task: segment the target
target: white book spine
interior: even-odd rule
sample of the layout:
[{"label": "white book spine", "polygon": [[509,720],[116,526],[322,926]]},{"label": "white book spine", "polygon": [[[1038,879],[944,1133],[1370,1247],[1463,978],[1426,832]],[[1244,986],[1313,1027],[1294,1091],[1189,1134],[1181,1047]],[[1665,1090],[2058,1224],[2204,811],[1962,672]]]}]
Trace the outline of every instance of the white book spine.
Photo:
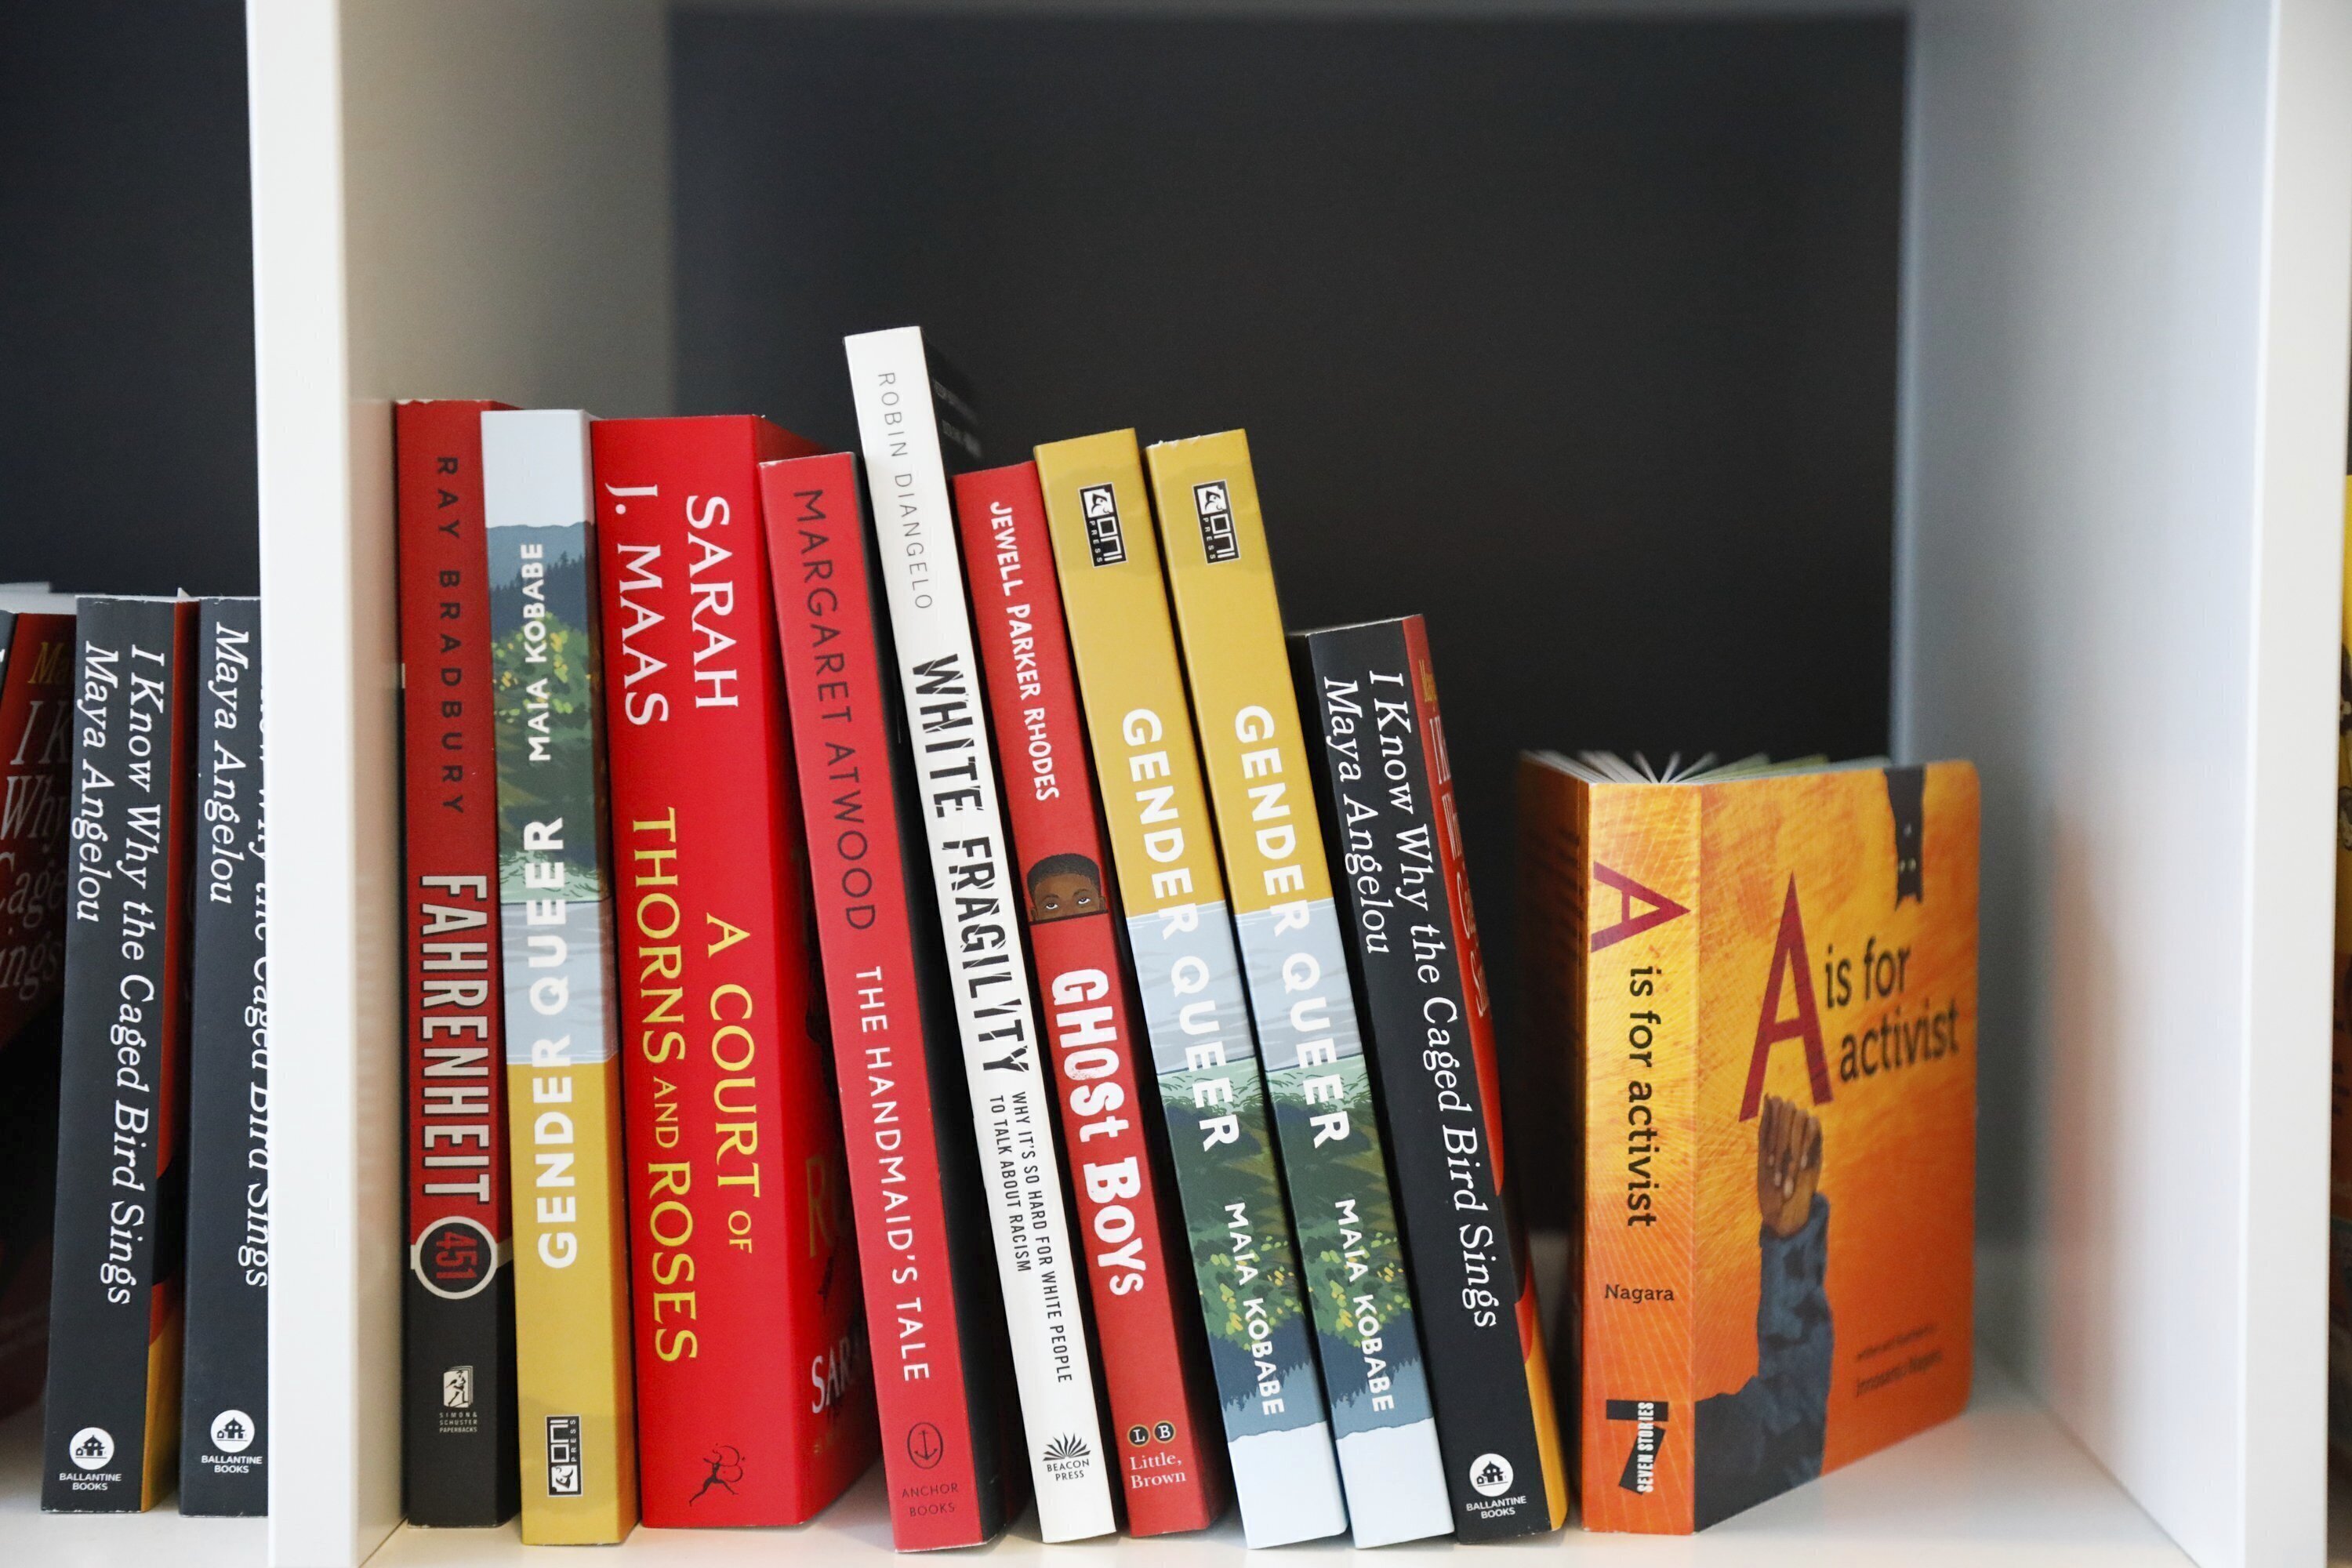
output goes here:
[{"label": "white book spine", "polygon": [[982,1169],[969,1175],[984,1183],[1043,1540],[1051,1542],[1100,1536],[1115,1529],[1110,1481],[1081,1308],[1085,1289],[1061,1194],[1054,1104],[1020,938],[1018,886],[1009,858],[929,372],[919,328],[853,335],[845,341],[918,779],[918,790],[953,990]]}]

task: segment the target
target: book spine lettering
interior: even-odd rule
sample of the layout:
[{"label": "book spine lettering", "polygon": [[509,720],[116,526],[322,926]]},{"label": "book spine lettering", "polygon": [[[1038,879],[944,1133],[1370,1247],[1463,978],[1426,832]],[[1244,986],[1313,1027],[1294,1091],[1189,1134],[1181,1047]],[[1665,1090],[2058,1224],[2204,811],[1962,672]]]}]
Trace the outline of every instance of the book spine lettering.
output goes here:
[{"label": "book spine lettering", "polygon": [[1581,1436],[1583,1518],[1589,1529],[1687,1534],[1694,1527],[1696,1413],[1693,1369],[1699,951],[1698,934],[1699,790],[1688,786],[1575,784],[1570,807],[1584,816],[1585,956],[1580,1040],[1585,1087],[1586,1213],[1582,1255]]},{"label": "book spine lettering", "polygon": [[637,1516],[612,899],[607,876],[587,417],[571,411],[488,412],[481,416],[499,781],[499,904],[505,984],[505,1051],[515,1207],[518,1394],[523,1541],[531,1544],[614,1543],[626,1536]]},{"label": "book spine lettering", "polygon": [[983,1185],[996,1226],[997,1260],[1042,1535],[1049,1543],[1106,1534],[1116,1526],[1077,1274],[1060,1183],[1055,1122],[1020,937],[1013,879],[928,371],[918,329],[852,336],[846,342],[853,392],[882,550],[882,576],[916,758],[918,794],[962,1040]]},{"label": "book spine lettering", "polygon": [[994,1307],[986,1258],[969,1255],[985,1226],[967,1174],[977,1168],[963,1110],[961,1052],[949,1030],[935,1053],[930,1038],[950,1008],[945,997],[926,994],[944,973],[921,884],[911,876],[922,849],[902,823],[899,760],[853,456],[837,454],[762,464],[760,477],[787,700],[808,837],[808,852],[870,1341],[893,1542],[902,1552],[971,1545],[993,1538],[1003,1523],[1003,1461],[985,1336]]},{"label": "book spine lettering", "polygon": [[411,401],[394,408],[404,736],[404,910],[406,943],[406,1265],[403,1283],[402,1476],[405,1517],[429,1527],[489,1527],[513,1517],[520,1501],[504,1036],[490,594],[482,477],[481,415],[496,404]]},{"label": "book spine lettering", "polygon": [[193,873],[187,1312],[180,1507],[187,1514],[258,1516],[268,1506],[268,1312],[270,1251],[266,906],[258,600],[204,600],[200,613],[195,753],[198,845]]},{"label": "book spine lettering", "polygon": [[187,673],[194,656],[194,602],[83,598],[79,604],[74,770],[50,1351],[43,1446],[42,1507],[52,1511],[135,1511],[152,1505],[173,1469],[179,1433],[186,1175],[183,1085],[186,1042],[186,790],[183,778],[189,738]]},{"label": "book spine lettering", "polygon": [[1294,1241],[1276,1162],[1274,1135],[1161,574],[1139,454],[1131,430],[1041,446],[1036,457],[1065,611],[1162,1108],[1186,1224],[1244,1536],[1252,1548],[1336,1535],[1348,1525]]},{"label": "book spine lettering", "polygon": [[1174,608],[1308,1290],[1355,1543],[1361,1548],[1451,1532],[1453,1518],[1410,1284],[1329,874],[1246,444],[1239,431],[1151,447],[1147,453]]},{"label": "book spine lettering", "polygon": [[1055,1067],[1071,1188],[1086,1256],[1115,1452],[1118,1455],[1130,1533],[1144,1536],[1205,1528],[1224,1506],[1223,1457],[1210,1438],[1198,1321],[1188,1283],[1171,1279],[1162,1223],[1164,1187],[1139,1116],[1145,1104],[1132,1058],[1139,1026],[1119,948],[1117,905],[1105,886],[1097,798],[1084,750],[1068,645],[1034,464],[956,476],[955,491],[996,742],[1006,763],[1005,805]]}]

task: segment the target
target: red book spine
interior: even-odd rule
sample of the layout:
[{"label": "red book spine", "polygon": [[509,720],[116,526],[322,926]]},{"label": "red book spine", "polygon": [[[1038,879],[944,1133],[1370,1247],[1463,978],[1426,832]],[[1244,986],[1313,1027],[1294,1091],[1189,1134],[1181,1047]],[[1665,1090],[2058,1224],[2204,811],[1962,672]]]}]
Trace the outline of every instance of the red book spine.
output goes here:
[{"label": "red book spine", "polygon": [[941,1130],[970,1121],[962,1103],[936,1103],[910,891],[925,868],[908,866],[901,831],[887,674],[851,455],[835,454],[763,466],[761,478],[789,707],[810,834],[809,850],[857,1232],[861,1239],[894,1543],[902,1552],[975,1544],[1001,1528],[1002,1464],[991,1412],[972,1397],[988,1349],[968,1338],[956,1280],[960,1261],[948,1215],[949,1182],[969,1188],[977,1169],[971,1156],[954,1162]]},{"label": "red book spine", "polygon": [[806,879],[759,507],[758,463],[811,450],[808,444],[761,419],[720,417],[597,421],[592,427],[624,1037],[624,1079],[641,1505],[648,1526],[780,1526],[810,1519],[872,1463],[876,1443],[855,1244],[814,975]]},{"label": "red book spine", "polygon": [[1139,1086],[1132,1054],[1143,1032],[1121,958],[1115,896],[1102,873],[1105,853],[1041,490],[1032,462],[955,477],[955,501],[1003,781],[1004,809],[1026,896],[1027,928],[1059,1082],[1057,1099],[1130,1531],[1139,1537],[1205,1528],[1223,1511],[1228,1491],[1220,1426],[1210,1395],[1189,1267],[1171,1271],[1166,1229],[1180,1225],[1145,1139],[1158,1089]]},{"label": "red book spine", "polygon": [[438,1526],[498,1524],[517,1510],[510,1220],[504,1073],[488,568],[481,465],[480,414],[503,405],[476,401],[403,402],[394,410],[397,544],[404,728],[408,1266],[404,1314],[404,1509],[414,1521]]},{"label": "red book spine", "polygon": [[5,1048],[24,1023],[61,994],[64,940],[64,854],[70,783],[74,616],[61,614],[28,613],[17,616],[0,676],[0,1048]]}]

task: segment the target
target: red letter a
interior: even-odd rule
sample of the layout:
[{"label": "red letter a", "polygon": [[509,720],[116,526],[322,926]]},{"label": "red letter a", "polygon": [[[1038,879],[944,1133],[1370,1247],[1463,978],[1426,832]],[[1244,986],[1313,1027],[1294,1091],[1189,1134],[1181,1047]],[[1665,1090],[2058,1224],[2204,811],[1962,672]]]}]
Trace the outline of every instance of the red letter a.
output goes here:
[{"label": "red letter a", "polygon": [[[1807,1068],[1814,1104],[1826,1103],[1832,1097],[1823,1041],[1812,989],[1797,893],[1792,877],[1790,880],[1739,1117],[1744,1121],[1758,1114],[1770,1047],[1780,1040],[1801,1037],[1805,1042]],[[1783,977],[1793,973],[1797,1012],[1786,1021],[1779,1017]]]},{"label": "red letter a", "polygon": [[[1622,903],[1618,923],[1591,933],[1590,951],[1595,952],[1687,913],[1687,909],[1595,860],[1591,873],[1594,881],[1617,889]],[[1646,907],[1637,915],[1633,910],[1637,901]]]}]

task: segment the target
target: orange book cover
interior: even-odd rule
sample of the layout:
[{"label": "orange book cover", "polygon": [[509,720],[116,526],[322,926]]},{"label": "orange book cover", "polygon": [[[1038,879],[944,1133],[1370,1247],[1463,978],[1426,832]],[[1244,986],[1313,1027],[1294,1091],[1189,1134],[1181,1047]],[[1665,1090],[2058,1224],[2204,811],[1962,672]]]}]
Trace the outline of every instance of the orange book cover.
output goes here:
[{"label": "orange book cover", "polygon": [[1969,764],[1717,771],[1653,783],[1610,761],[1530,756],[1522,762],[1523,865],[1531,879],[1572,879],[1570,887],[1532,889],[1528,902],[1573,912],[1529,954],[1537,964],[1567,965],[1571,1088],[1563,1114],[1580,1101],[1583,1200],[1576,1388],[1584,1521],[1593,1530],[1683,1533],[1719,1521],[1958,1413],[1971,1379],[1979,785]]}]

